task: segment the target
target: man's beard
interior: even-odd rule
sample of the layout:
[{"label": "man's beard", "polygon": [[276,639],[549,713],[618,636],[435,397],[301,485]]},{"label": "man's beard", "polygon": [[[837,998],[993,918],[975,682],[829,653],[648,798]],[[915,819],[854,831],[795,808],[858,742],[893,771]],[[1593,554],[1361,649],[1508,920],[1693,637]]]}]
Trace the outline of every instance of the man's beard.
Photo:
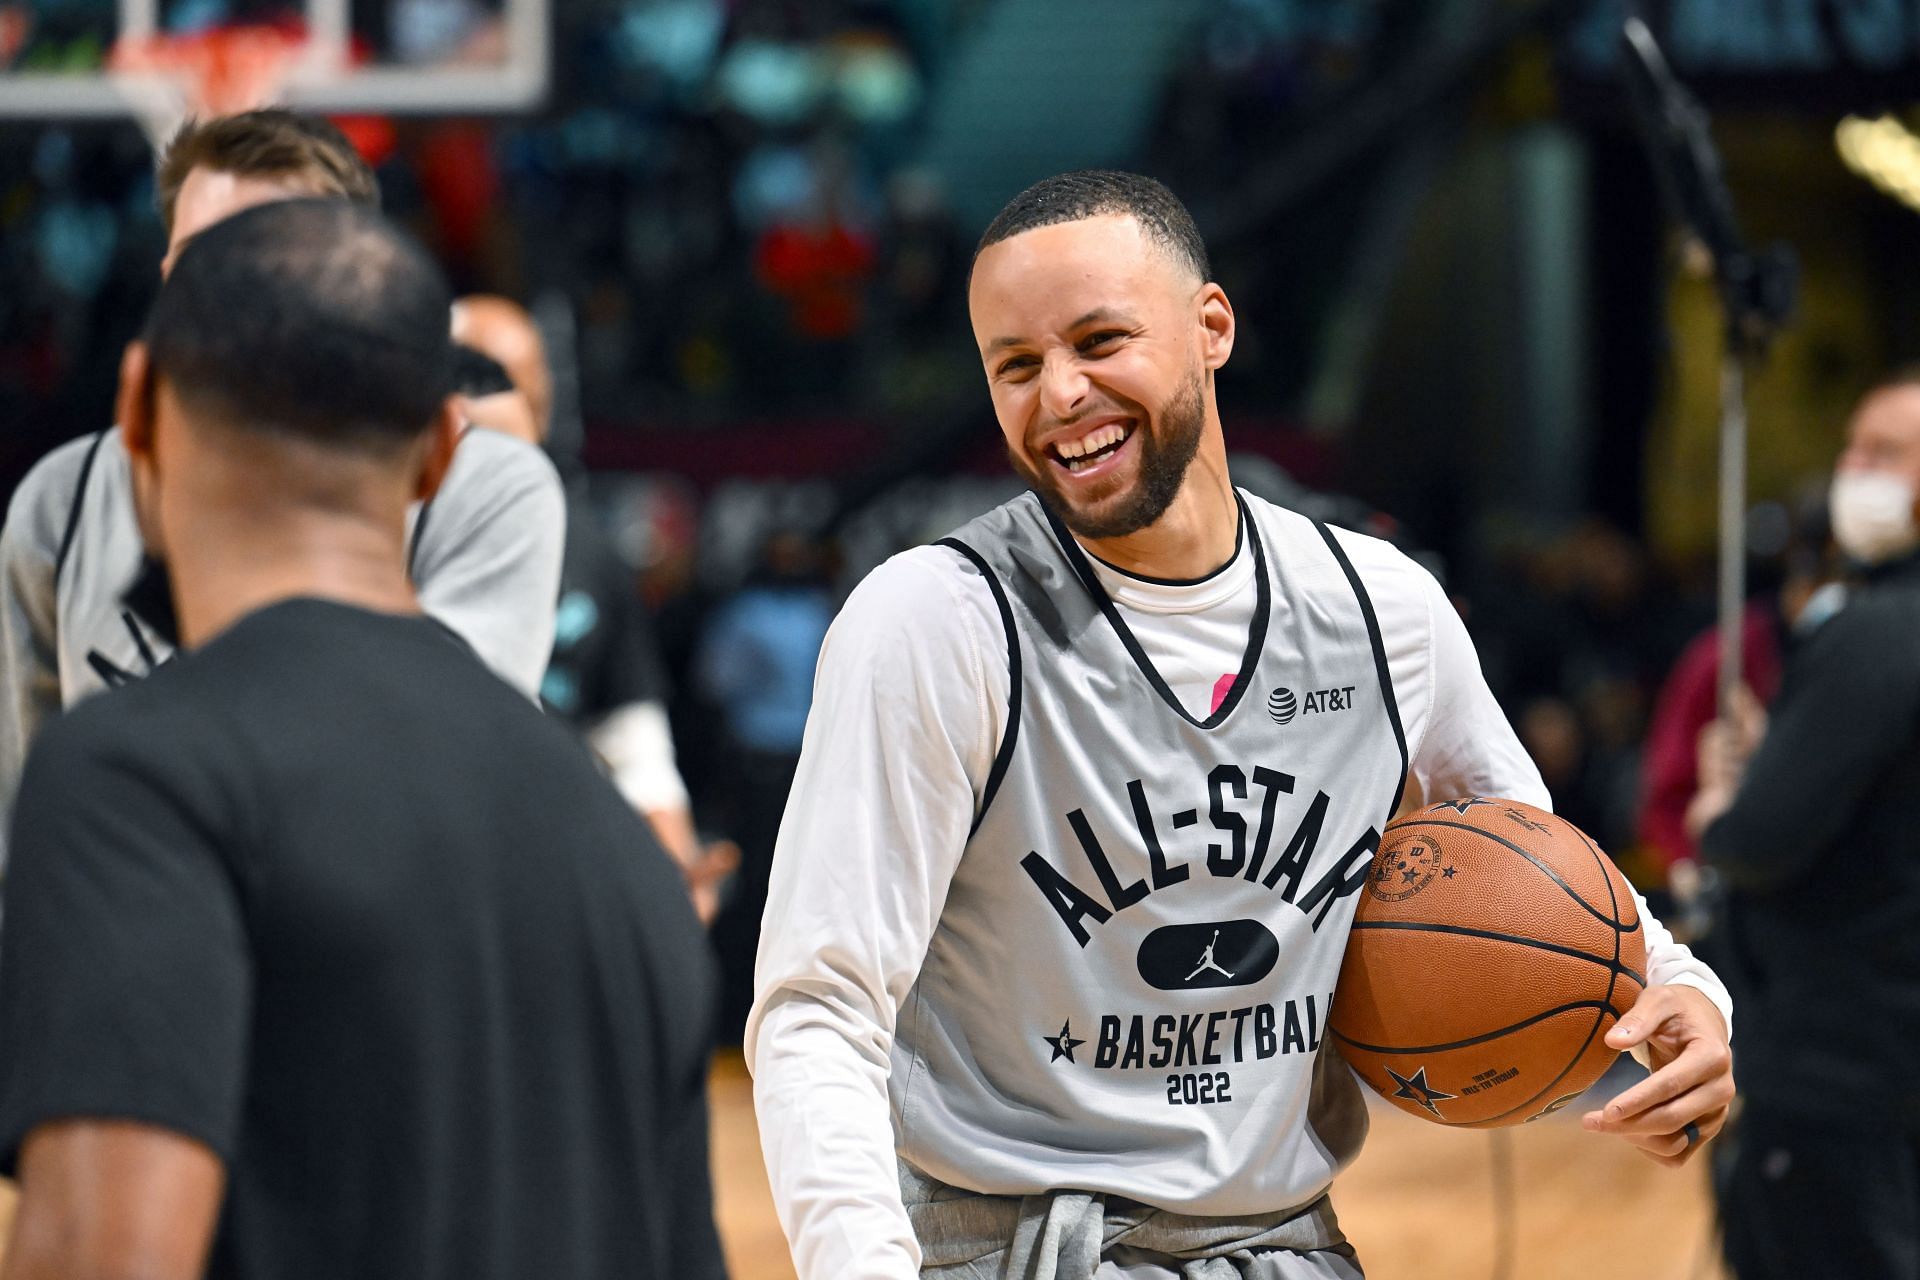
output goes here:
[{"label": "man's beard", "polygon": [[1129,491],[1101,502],[1098,514],[1078,509],[1065,495],[1061,479],[1054,474],[1054,464],[1045,460],[1038,471],[1009,449],[1009,457],[1015,469],[1060,521],[1080,537],[1097,540],[1126,536],[1152,525],[1165,513],[1181,490],[1186,472],[1197,453],[1205,423],[1205,406],[1197,373],[1182,384],[1158,418],[1157,429],[1151,429],[1146,413],[1139,414],[1134,432],[1139,444],[1138,475]]}]

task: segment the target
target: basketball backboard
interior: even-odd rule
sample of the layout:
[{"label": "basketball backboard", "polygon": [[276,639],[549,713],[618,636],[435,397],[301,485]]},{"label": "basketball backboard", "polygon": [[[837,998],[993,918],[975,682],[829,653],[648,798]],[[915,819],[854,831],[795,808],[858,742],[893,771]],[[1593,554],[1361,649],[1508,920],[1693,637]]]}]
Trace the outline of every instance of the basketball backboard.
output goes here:
[{"label": "basketball backboard", "polygon": [[545,97],[549,68],[549,0],[206,0],[0,0],[0,119],[76,119],[136,116],[154,137],[164,136],[190,113],[220,113],[273,103],[328,114],[404,115],[508,112],[532,109]]}]

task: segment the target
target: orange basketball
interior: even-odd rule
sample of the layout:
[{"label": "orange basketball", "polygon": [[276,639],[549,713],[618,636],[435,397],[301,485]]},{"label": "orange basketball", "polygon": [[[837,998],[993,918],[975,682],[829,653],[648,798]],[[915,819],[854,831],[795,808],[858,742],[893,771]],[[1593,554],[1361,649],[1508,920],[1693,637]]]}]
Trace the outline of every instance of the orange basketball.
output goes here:
[{"label": "orange basketball", "polygon": [[1645,941],[1632,892],[1607,855],[1581,831],[1561,818],[1520,802],[1477,797],[1433,805],[1387,827],[1360,900],[1331,1011],[1329,1029],[1345,1059],[1371,1087],[1412,1115],[1459,1128],[1489,1128],[1529,1121],[1561,1108],[1596,1081],[1615,1057],[1603,1036],[1631,1006],[1646,983]]}]

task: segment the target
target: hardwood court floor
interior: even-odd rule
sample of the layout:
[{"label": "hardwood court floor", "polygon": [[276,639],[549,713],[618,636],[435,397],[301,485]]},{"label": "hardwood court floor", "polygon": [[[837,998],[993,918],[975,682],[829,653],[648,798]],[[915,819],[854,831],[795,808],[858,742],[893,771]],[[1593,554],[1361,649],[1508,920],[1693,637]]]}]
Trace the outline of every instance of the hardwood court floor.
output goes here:
[{"label": "hardwood court floor", "polygon": [[[1496,1135],[1429,1126],[1381,1103],[1374,1107],[1372,1133],[1360,1159],[1333,1189],[1338,1213],[1372,1280],[1726,1280],[1708,1250],[1709,1203],[1704,1166],[1669,1172],[1640,1157],[1618,1141],[1587,1134],[1577,1125],[1578,1103],[1556,1117]],[[717,1219],[734,1280],[793,1280],[785,1242],[773,1213],[759,1150],[747,1073],[737,1054],[722,1054],[712,1073],[712,1145]],[[1496,1271],[1495,1142],[1510,1141],[1514,1205],[1509,1266]],[[12,1211],[12,1190],[0,1182],[0,1242],[5,1240]]]},{"label": "hardwood court floor", "polygon": [[[1704,1166],[1674,1171],[1653,1164],[1617,1140],[1588,1134],[1577,1125],[1581,1104],[1540,1122],[1496,1135],[1430,1126],[1378,1101],[1364,1154],[1333,1188],[1338,1214],[1371,1280],[1726,1280],[1709,1248],[1709,1197]],[[733,1280],[791,1280],[794,1274],[771,1205],[754,1127],[750,1081],[737,1055],[723,1055],[715,1062],[711,1093],[716,1212]],[[1511,1265],[1498,1272],[1494,1199],[1495,1142],[1510,1143],[1514,1193]]]}]

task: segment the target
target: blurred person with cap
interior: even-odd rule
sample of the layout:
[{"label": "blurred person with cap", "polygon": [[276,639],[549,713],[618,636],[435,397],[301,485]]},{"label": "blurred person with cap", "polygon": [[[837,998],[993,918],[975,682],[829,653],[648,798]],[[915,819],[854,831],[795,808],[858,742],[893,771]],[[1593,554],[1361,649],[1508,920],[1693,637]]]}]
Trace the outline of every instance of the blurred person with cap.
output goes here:
[{"label": "blurred person with cap", "polygon": [[0,954],[0,1172],[19,1176],[21,1197],[5,1278],[503,1280],[723,1274],[710,1209],[704,1092],[712,971],[674,866],[571,735],[493,675],[455,632],[425,613],[406,570],[407,509],[444,480],[457,440],[445,279],[421,248],[372,211],[340,200],[277,201],[221,221],[185,247],[123,365],[119,408],[142,544],[165,567],[183,651],[160,672],[48,724],[33,747],[17,807]]},{"label": "blurred person with cap", "polygon": [[[568,481],[565,546],[551,654],[540,687],[543,705],[584,734],[624,796],[647,818],[662,843],[682,867],[702,920],[711,923],[719,910],[719,884],[738,862],[738,848],[730,841],[701,842],[694,820],[690,797],[679,770],[666,708],[666,683],[649,619],[632,574],[613,547],[588,501],[578,458],[569,450],[555,460]],[[465,398],[463,408],[469,418],[551,451],[553,416],[552,376],[541,332],[530,314],[515,301],[496,295],[467,295],[453,305],[453,336],[465,347],[494,362],[507,381],[492,395]]]},{"label": "blurred person with cap", "polygon": [[1718,952],[1744,1011],[1740,1074],[1745,1102],[1721,1195],[1727,1257],[1741,1280],[1831,1275],[1888,1277],[1920,1274],[1920,1003],[1920,612],[1920,371],[1909,370],[1868,391],[1854,412],[1829,495],[1833,538],[1859,574],[1845,604],[1790,652],[1771,711],[1746,694],[1700,737],[1702,789],[1692,808],[1704,857],[1729,887]]},{"label": "blurred person with cap", "polygon": [[[40,461],[13,492],[0,538],[0,810],[11,796],[32,738],[47,720],[84,699],[149,674],[169,658],[175,646],[164,581],[143,553],[133,513],[129,456],[121,429],[111,427],[63,444]],[[465,639],[491,668],[530,697],[536,693],[551,647],[564,532],[563,497],[557,475],[540,451],[497,431],[467,431],[439,495],[411,511],[407,567],[425,609]],[[195,237],[232,214],[264,202],[301,197],[333,198],[372,208],[380,200],[375,176],[337,128],[322,119],[267,109],[185,123],[159,155],[157,179],[159,213],[170,240],[162,275]]]}]

